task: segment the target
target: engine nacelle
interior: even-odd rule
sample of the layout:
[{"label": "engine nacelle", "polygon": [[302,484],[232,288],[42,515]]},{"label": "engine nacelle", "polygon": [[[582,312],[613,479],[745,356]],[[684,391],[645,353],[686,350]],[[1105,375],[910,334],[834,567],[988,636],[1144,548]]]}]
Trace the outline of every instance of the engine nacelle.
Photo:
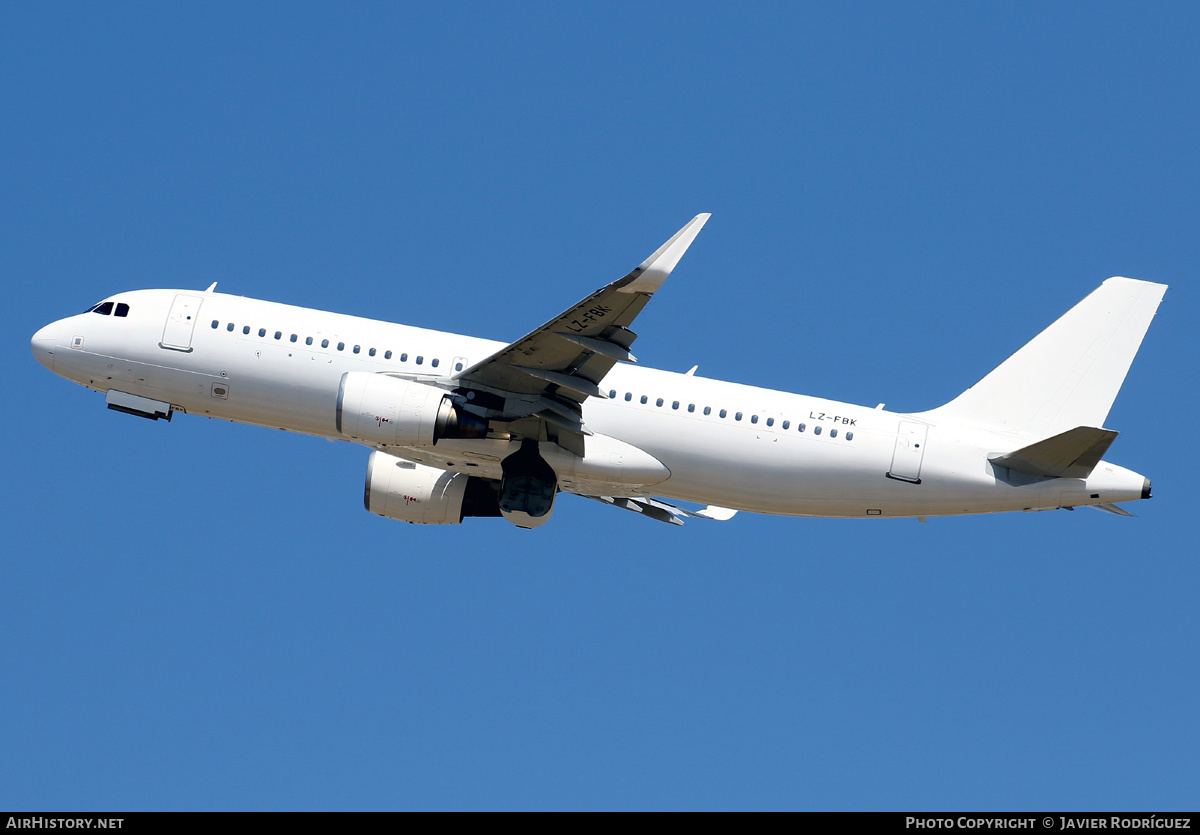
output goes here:
[{"label": "engine nacelle", "polygon": [[335,424],[339,434],[368,443],[402,446],[419,446],[432,445],[442,438],[478,439],[487,437],[487,422],[464,410],[452,400],[444,390],[432,385],[376,373],[348,372],[342,375],[336,405]]},{"label": "engine nacelle", "polygon": [[459,473],[448,472],[407,461],[375,450],[369,458],[363,502],[367,510],[380,516],[420,524],[459,524],[464,517],[501,516],[498,501],[499,485],[495,482]]}]

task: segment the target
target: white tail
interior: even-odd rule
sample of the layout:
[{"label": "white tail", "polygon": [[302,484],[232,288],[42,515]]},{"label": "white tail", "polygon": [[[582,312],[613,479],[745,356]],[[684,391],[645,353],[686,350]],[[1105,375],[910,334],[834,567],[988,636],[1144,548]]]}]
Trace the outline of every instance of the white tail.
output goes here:
[{"label": "white tail", "polygon": [[1162,298],[1168,286],[1121,277],[1110,278],[971,388],[935,411],[937,415],[969,420],[1026,436],[1044,438],[1081,426],[1102,427],[1104,422]]}]

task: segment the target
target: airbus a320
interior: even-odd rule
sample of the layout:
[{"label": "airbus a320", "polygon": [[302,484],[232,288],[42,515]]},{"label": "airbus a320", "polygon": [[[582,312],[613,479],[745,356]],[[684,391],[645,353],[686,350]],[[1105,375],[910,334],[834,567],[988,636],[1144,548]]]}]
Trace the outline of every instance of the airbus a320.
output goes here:
[{"label": "airbus a320", "polygon": [[737,511],[809,517],[923,517],[1091,506],[1128,516],[1119,503],[1151,497],[1148,478],[1103,459],[1118,433],[1103,425],[1167,286],[1121,277],[1109,279],[976,384],[943,406],[919,413],[902,413],[641,367],[632,354],[634,320],[667,279],[710,216],[701,213],[626,276],[602,288],[513,343],[501,342],[217,293],[214,285],[203,291],[157,289],[123,292],[41,329],[32,338],[32,353],[50,371],[103,394],[109,409],[165,421],[180,412],[350,441],[369,448],[364,505],[374,514],[414,523],[455,524],[467,517],[502,517],[524,529],[549,521],[558,496],[568,492],[676,525],[689,518],[728,519]]}]

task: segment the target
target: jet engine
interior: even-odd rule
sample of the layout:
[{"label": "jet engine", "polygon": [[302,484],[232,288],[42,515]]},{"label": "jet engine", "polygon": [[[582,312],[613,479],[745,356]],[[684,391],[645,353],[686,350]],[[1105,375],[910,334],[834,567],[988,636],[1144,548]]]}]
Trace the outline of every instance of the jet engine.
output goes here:
[{"label": "jet engine", "polygon": [[363,372],[347,372],[341,377],[336,406],[335,425],[339,433],[359,441],[387,445],[410,446],[433,445],[441,438],[478,439],[487,438],[488,422],[462,409],[443,389],[427,384],[383,374]]},{"label": "jet engine", "polygon": [[380,516],[420,524],[459,524],[464,517],[500,517],[497,482],[460,473],[448,472],[407,461],[375,450],[369,458],[363,502],[367,510]]}]

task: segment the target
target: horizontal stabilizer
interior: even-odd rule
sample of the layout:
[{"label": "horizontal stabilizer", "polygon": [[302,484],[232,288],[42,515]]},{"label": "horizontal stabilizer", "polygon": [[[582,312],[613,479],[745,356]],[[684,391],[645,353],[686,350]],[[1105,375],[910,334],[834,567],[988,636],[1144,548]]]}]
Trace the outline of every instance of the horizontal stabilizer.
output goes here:
[{"label": "horizontal stabilizer", "polygon": [[1009,453],[989,456],[989,460],[994,465],[1037,476],[1077,478],[1087,478],[1118,435],[1116,431],[1090,427],[1080,426]]}]

